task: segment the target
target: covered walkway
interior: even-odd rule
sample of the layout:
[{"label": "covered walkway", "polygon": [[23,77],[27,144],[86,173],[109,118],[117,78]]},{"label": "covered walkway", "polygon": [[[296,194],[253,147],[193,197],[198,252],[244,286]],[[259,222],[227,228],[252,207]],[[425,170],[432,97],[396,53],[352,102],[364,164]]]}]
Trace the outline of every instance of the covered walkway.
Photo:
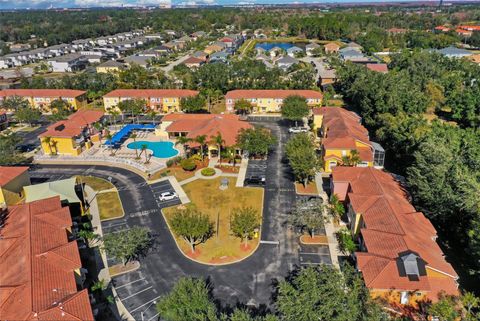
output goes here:
[{"label": "covered walkway", "polygon": [[126,124],[121,130],[114,134],[111,140],[107,140],[105,143],[106,146],[114,147],[120,144],[130,135],[132,131],[137,130],[154,130],[156,125],[152,124]]}]

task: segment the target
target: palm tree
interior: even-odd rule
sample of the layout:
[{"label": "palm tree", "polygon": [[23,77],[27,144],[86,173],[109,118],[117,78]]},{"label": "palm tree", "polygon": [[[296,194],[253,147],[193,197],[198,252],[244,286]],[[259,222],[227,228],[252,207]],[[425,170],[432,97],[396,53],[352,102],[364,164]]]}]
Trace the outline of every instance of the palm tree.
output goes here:
[{"label": "palm tree", "polygon": [[223,146],[225,142],[220,132],[217,132],[217,135],[212,137],[211,143],[216,144],[218,148],[218,152],[219,162],[221,162],[221,152],[222,146]]},{"label": "palm tree", "polygon": [[113,118],[113,123],[116,124],[117,120],[117,118],[120,114],[120,112],[115,108],[111,108],[109,112],[110,114]]},{"label": "palm tree", "polygon": [[[113,137],[111,133],[109,131],[106,136],[105,135],[106,140],[111,142],[111,141]],[[113,147],[112,145],[109,145],[110,151],[110,156],[114,156]]]},{"label": "palm tree", "polygon": [[[134,131],[130,136],[130,138],[132,138],[135,144],[137,136],[137,135]],[[135,147],[136,159],[139,159],[138,151],[139,150]]]},{"label": "palm tree", "polygon": [[236,163],[236,159],[235,148],[233,147],[227,147],[225,150],[224,154],[223,152],[223,157],[226,158],[229,163],[232,162],[233,167],[235,167]]},{"label": "palm tree", "polygon": [[353,151],[352,149],[349,156],[343,156],[342,159],[342,165],[345,166],[355,166],[362,161],[359,154],[357,150],[354,149]]},{"label": "palm tree", "polygon": [[155,118],[157,114],[157,111],[156,111],[152,109],[150,109],[147,114],[148,117],[152,118],[153,125],[154,123],[155,125]]},{"label": "palm tree", "polygon": [[52,147],[51,143],[52,141],[51,137],[45,137],[43,140],[44,143],[48,145],[50,153],[51,156],[53,154]]},{"label": "palm tree", "polygon": [[341,217],[345,214],[345,209],[343,205],[339,200],[337,194],[333,194],[330,198],[330,212],[333,217],[334,222],[337,223],[339,222]]},{"label": "palm tree", "polygon": [[200,145],[200,149],[202,161],[204,160],[204,147],[206,143],[207,137],[206,135],[201,135],[196,137],[195,137],[194,141]]},{"label": "palm tree", "polygon": [[179,144],[181,144],[184,149],[185,153],[187,149],[187,144],[193,140],[184,136],[180,136],[176,138],[175,146]]},{"label": "palm tree", "polygon": [[147,151],[147,146],[146,144],[142,144],[141,147],[141,154],[144,153],[145,157],[145,164],[148,164],[149,162]]}]

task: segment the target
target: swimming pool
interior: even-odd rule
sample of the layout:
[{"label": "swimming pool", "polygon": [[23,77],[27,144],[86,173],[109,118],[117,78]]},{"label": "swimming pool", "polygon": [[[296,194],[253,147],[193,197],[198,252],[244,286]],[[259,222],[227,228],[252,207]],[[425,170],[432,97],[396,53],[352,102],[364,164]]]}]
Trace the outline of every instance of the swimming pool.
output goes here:
[{"label": "swimming pool", "polygon": [[127,148],[132,149],[141,149],[142,145],[146,145],[147,149],[151,150],[153,152],[153,156],[159,158],[169,158],[178,155],[179,151],[174,148],[174,142],[157,142],[139,141],[128,143]]}]

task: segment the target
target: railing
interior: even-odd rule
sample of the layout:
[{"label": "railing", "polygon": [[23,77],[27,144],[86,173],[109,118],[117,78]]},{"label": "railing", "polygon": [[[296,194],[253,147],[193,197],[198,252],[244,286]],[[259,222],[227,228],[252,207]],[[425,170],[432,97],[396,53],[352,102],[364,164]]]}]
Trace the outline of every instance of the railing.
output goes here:
[{"label": "railing", "polygon": [[124,159],[112,156],[108,156],[104,155],[100,156],[88,155],[73,156],[61,155],[52,155],[38,154],[34,156],[34,160],[43,161],[56,161],[64,163],[87,162],[99,162],[106,163],[123,165],[132,167],[141,171],[147,174],[151,174],[162,169],[166,167],[166,165],[162,164],[156,166],[148,167],[136,161],[129,159]]}]

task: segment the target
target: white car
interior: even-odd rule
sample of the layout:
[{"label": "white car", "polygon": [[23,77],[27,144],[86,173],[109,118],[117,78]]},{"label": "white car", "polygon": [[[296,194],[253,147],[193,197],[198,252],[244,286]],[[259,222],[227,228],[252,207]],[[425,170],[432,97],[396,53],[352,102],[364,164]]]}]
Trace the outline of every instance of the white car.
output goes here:
[{"label": "white car", "polygon": [[308,128],[304,127],[291,127],[290,129],[289,127],[289,132],[292,133],[298,133],[307,132],[309,131]]},{"label": "white car", "polygon": [[175,192],[163,192],[165,193],[161,193],[159,198],[161,202],[162,201],[165,201],[172,200],[179,197],[178,196]]}]

